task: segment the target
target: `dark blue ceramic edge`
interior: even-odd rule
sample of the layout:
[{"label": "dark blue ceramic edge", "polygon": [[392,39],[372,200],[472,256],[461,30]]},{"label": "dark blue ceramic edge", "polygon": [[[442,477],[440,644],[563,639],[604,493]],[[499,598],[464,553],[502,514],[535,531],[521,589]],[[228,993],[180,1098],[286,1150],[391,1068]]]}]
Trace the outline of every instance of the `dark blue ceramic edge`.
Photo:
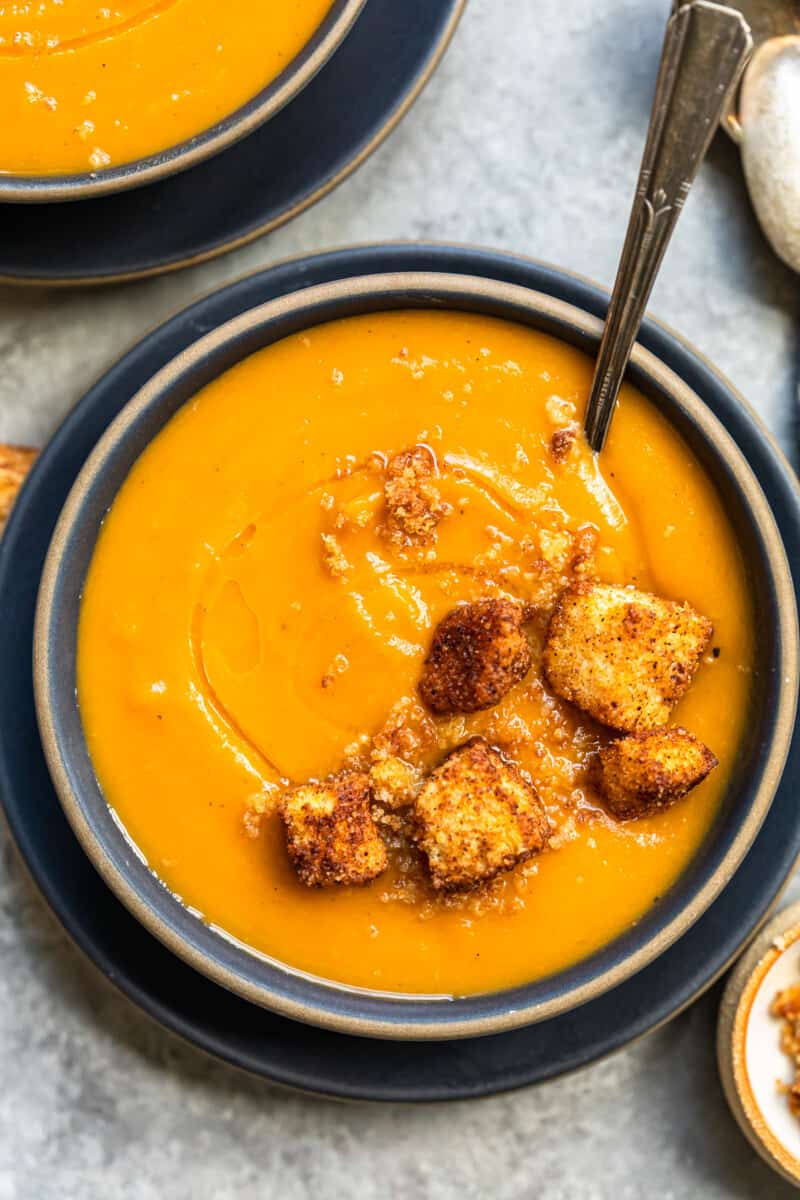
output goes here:
[{"label": "dark blue ceramic edge", "polygon": [[[740,786],[732,786],[725,808],[700,854],[654,907],[630,930],[570,968],[536,982],[505,991],[444,1001],[397,999],[365,991],[347,990],[254,957],[207,927],[179,903],[130,848],[108,810],[83,743],[81,720],[71,682],[76,674],[74,640],[64,640],[63,630],[77,628],[80,595],[104,514],[136,459],[168,419],[205,384],[265,344],[315,323],[358,312],[429,305],[429,295],[415,296],[393,289],[373,298],[348,296],[316,303],[312,310],[246,329],[186,368],[136,416],[82,496],[79,515],[67,539],[52,588],[53,604],[49,636],[48,708],[73,794],[81,797],[81,811],[104,858],[135,892],[134,905],[141,899],[160,916],[159,935],[170,943],[178,942],[192,956],[216,963],[218,980],[236,990],[242,986],[269,989],[267,1003],[290,1015],[325,1024],[334,1020],[349,1023],[351,1032],[366,1031],[366,1022],[381,1022],[384,1037],[393,1026],[399,1036],[429,1036],[438,1026],[446,1037],[480,1032],[480,1023],[541,1019],[540,1010],[558,1003],[584,1003],[602,976],[609,980],[649,945],[664,934],[699,902],[698,897],[718,872],[753,806],[767,760],[770,731],[774,727],[780,693],[771,692],[768,678],[756,681],[756,720],[741,758],[753,757]],[[749,533],[756,581],[767,573],[767,556],[733,473],[729,470],[729,507],[743,534]],[[478,301],[465,290],[436,303],[529,322],[529,314],[515,303]],[[780,649],[777,595],[764,588],[766,649],[776,663]],[[593,339],[554,317],[534,321],[537,326],[590,349]],[[702,444],[687,414],[682,427],[690,441]],[[119,893],[119,884],[109,872],[106,877]],[[654,386],[642,379],[647,392]]]},{"label": "dark blue ceramic edge", "polygon": [[458,25],[467,0],[367,0],[359,18],[337,51],[293,100],[261,127],[206,161],[144,186],[55,206],[12,202],[0,204],[0,282],[14,285],[97,286],[169,272],[204,261],[251,242],[293,218],[343,182],[388,137],[415,102],[437,68]]},{"label": "dark blue ceramic edge", "polygon": [[[554,294],[601,314],[605,295],[589,285],[541,267],[504,256],[438,247],[388,247],[370,251],[364,249],[338,252],[301,263],[290,263],[235,285],[180,315],[132,352],[85,399],[60,430],[25,489],[12,520],[0,558],[0,590],[7,592],[18,527],[24,521],[26,502],[42,472],[52,470],[55,457],[69,458],[70,441],[80,430],[79,423],[114,385],[115,379],[127,376],[127,391],[119,403],[131,394],[133,378],[140,382],[153,371],[156,356],[171,357],[182,340],[193,340],[202,326],[209,327],[265,298],[267,286],[272,294],[333,277],[367,270],[430,269],[492,274]],[[523,1056],[516,1065],[510,1063],[502,1082],[488,1078],[458,1085],[455,1092],[440,1081],[426,1088],[411,1088],[409,1094],[386,1081],[380,1088],[336,1085],[335,1094],[427,1099],[454,1094],[471,1095],[513,1086],[562,1071],[603,1053],[659,1021],[690,998],[693,989],[703,986],[721,969],[772,898],[792,864],[798,845],[797,820],[790,824],[776,854],[768,859],[770,884],[751,893],[751,908],[733,934],[727,920],[715,953],[704,955],[702,966],[695,966],[690,983],[677,990],[661,986],[651,1005],[643,1004],[637,1016],[620,1027],[617,1020],[597,1027],[590,1049],[584,1044],[570,1047],[575,1038],[561,1037],[556,1061],[532,1064]],[[703,363],[658,328],[648,324],[641,338],[714,405],[733,431],[752,433],[752,421],[737,410],[735,399]],[[767,441],[759,434],[747,452],[757,469],[763,465],[762,483],[769,484],[770,497],[783,525],[791,549],[798,550],[797,490],[784,463],[778,460]],[[128,980],[125,988],[171,1027],[230,1060],[262,1072],[264,1066],[220,1043],[197,1027],[187,1026]],[[622,1016],[621,995],[635,986],[641,987],[652,974],[698,936],[698,926],[660,960],[629,983],[590,1005],[592,1026],[597,1026],[596,1014],[614,998],[616,1011]],[[269,1076],[312,1091],[326,1090],[319,1078],[273,1067]],[[8,816],[22,850],[33,866],[37,849],[11,810]],[[57,895],[40,879],[65,923],[85,948],[87,943]],[[709,929],[717,911],[737,884],[738,876],[699,924]],[[531,1030],[488,1039],[495,1047],[529,1035]],[[3,794],[9,795],[8,762],[6,753],[2,758]],[[109,975],[108,963],[95,947],[87,947]],[[336,1037],[304,1029],[303,1038]],[[743,874],[759,848],[761,837],[739,873]],[[796,775],[796,743],[788,773]],[[552,1027],[565,1021],[565,1017],[546,1023],[552,1041]],[[61,463],[74,471],[79,462]],[[473,1046],[477,1043],[449,1043],[453,1046]],[[437,1057],[430,1043],[427,1053]],[[372,256],[368,268],[364,256]],[[686,372],[695,372],[694,382]]]},{"label": "dark blue ceramic edge", "polygon": [[183,170],[225,149],[254,130],[260,122],[274,116],[306,86],[322,68],[358,19],[361,9],[356,0],[334,0],[333,6],[311,38],[274,79],[251,99],[203,131],[157,153],[114,167],[64,176],[0,174],[0,203],[45,203],[77,201],[147,184],[177,170]]}]

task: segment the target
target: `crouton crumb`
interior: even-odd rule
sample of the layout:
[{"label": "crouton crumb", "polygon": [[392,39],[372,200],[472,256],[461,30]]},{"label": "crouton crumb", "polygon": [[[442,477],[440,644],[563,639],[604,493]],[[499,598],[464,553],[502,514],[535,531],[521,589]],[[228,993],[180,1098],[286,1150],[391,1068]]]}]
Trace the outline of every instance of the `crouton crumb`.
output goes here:
[{"label": "crouton crumb", "polygon": [[335,683],[337,677],[349,670],[350,666],[348,658],[342,653],[338,653],[329,665],[321,680],[321,686],[326,689]]},{"label": "crouton crumb", "polygon": [[689,686],[714,630],[710,621],[687,604],[681,604],[633,589],[583,581],[563,591],[549,624],[543,658],[544,675],[553,691],[611,728],[624,732],[650,730],[665,724],[675,704]]},{"label": "crouton crumb", "polygon": [[522,775],[516,766],[508,762],[482,738],[475,738],[449,756],[442,765],[430,775],[416,800],[415,811],[418,844],[427,857],[433,888],[446,892],[473,889],[529,858],[545,847],[550,831],[549,822],[535,789]]},{"label": "crouton crumb", "polygon": [[698,784],[718,765],[716,757],[705,745],[683,728],[676,727],[629,735],[612,742],[599,752],[598,785],[608,809],[617,819],[624,820],[650,815],[668,807],[683,797]]},{"label": "crouton crumb", "polygon": [[385,530],[388,540],[400,546],[421,545],[429,544],[434,540],[437,526],[443,517],[450,511],[450,507],[442,501],[439,489],[435,482],[436,468],[432,453],[424,446],[418,445],[393,456],[387,464],[384,488],[384,497],[387,515]]},{"label": "crouton crumb", "polygon": [[436,749],[439,737],[437,727],[430,715],[414,697],[404,696],[393,705],[382,727],[373,739],[373,762],[383,758],[396,756],[414,762],[423,759],[431,751]]},{"label": "crouton crumb", "polygon": [[373,800],[378,804],[391,810],[407,807],[413,803],[422,785],[422,772],[416,767],[395,756],[376,759],[372,764],[368,773]]},{"label": "crouton crumb", "polygon": [[522,626],[525,614],[524,606],[507,599],[488,599],[469,604],[460,605],[447,614],[436,628],[430,650],[424,664],[418,691],[423,701],[436,714],[452,714],[474,712],[494,706],[518,682],[526,675],[531,665],[531,648]]},{"label": "crouton crumb", "polygon": [[570,567],[575,576],[584,577],[590,576],[594,573],[599,537],[596,527],[589,525],[584,525],[577,530],[573,537],[571,552]]},{"label": "crouton crumb", "polygon": [[550,441],[550,451],[553,458],[558,464],[563,464],[569,457],[576,440],[576,430],[568,427],[555,430]]},{"label": "crouton crumb", "polygon": [[277,811],[280,795],[280,790],[279,786],[265,780],[260,789],[248,795],[246,799],[242,820],[244,832],[249,838],[256,838],[260,836],[263,823],[265,818],[272,815]]},{"label": "crouton crumb", "polygon": [[252,839],[256,839],[260,836],[263,819],[263,814],[252,808],[246,808],[242,820],[243,828],[246,836]]},{"label": "crouton crumb", "polygon": [[320,535],[323,548],[323,562],[330,575],[335,579],[344,577],[350,569],[350,564],[344,553],[338,540],[334,534],[324,532]]},{"label": "crouton crumb", "polygon": [[310,783],[286,792],[281,799],[279,811],[285,825],[288,854],[301,881],[309,887],[349,884],[354,885],[366,884],[381,874],[388,866],[387,851],[371,815],[369,781],[364,773],[344,772],[324,783]]}]

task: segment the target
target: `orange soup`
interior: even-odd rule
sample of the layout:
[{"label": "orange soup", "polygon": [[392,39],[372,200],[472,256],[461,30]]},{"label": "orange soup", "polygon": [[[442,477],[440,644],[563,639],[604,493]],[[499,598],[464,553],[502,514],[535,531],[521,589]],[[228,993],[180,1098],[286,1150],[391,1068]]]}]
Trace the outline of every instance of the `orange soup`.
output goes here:
[{"label": "orange soup", "polygon": [[[79,632],[78,696],[90,751],[105,796],[164,883],[215,927],[286,964],[348,984],[402,992],[464,994],[516,985],[564,968],[633,926],[677,879],[708,830],[729,780],[746,713],[753,652],[749,592],[737,544],[719,497],[686,445],[645,398],[627,385],[600,464],[582,440],[578,423],[591,378],[591,361],[566,344],[512,323],[455,312],[400,312],[340,320],[288,338],[249,358],[204,389],[171,420],[135,465],[106,519],[86,582]],[[689,603],[713,621],[714,633],[692,685],[669,718],[709,745],[720,764],[691,794],[659,813],[624,822],[612,819],[592,785],[592,763],[609,732],[552,692],[541,673],[542,621],[588,558],[594,578]],[[368,886],[306,887],[290,864],[278,804],[288,788],[350,768],[369,771],[386,747],[425,771],[477,734],[500,749],[536,787],[553,831],[548,848],[483,887],[461,894],[435,894],[394,813],[378,809],[376,820],[388,847],[388,868]],[[511,596],[532,611],[530,671],[493,707],[466,715],[437,717],[420,702],[419,675],[437,623],[459,602]],[[443,515],[432,542],[412,547],[386,537],[384,480],[389,457],[422,445],[435,462]]]},{"label": "orange soup", "polygon": [[28,175],[90,172],[147,157],[201,133],[242,106],[277,77],[310,39],[327,14],[333,0],[230,0],[222,5],[209,0],[119,0],[107,7],[97,0],[0,0],[0,172]]}]

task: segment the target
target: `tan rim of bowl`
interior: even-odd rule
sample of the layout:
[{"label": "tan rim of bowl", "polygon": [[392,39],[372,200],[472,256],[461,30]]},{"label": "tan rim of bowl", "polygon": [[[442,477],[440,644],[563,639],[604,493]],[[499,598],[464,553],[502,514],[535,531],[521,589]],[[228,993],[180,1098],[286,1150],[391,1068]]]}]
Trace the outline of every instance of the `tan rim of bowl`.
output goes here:
[{"label": "tan rim of bowl", "polygon": [[[732,1112],[747,1139],[763,1159],[776,1171],[796,1186],[800,1185],[800,1160],[790,1152],[773,1132],[762,1113],[755,1096],[747,1067],[746,1040],[753,1004],[767,974],[784,952],[800,941],[800,901],[775,915],[753,941],[730,976],[721,1002],[717,1036],[718,1065],[725,1095]],[[779,1029],[776,1021],[775,1039],[779,1039]]]},{"label": "tan rim of bowl", "polygon": [[[420,1022],[343,1016],[319,1006],[275,995],[268,986],[251,982],[186,943],[159,914],[150,908],[102,850],[69,779],[48,701],[50,665],[48,632],[54,620],[53,605],[60,562],[87,491],[107,457],[142,411],[185,371],[229,340],[264,322],[313,306],[343,299],[386,299],[389,308],[397,291],[422,298],[436,297],[436,307],[458,307],[464,296],[504,303],[559,322],[598,339],[603,323],[573,305],[523,287],[478,277],[441,273],[405,272],[350,278],[301,290],[251,309],[202,337],[165,366],[133,397],[105,431],[79,473],[62,510],[48,550],[39,591],[34,630],[34,685],[37,716],[47,763],[63,809],[84,850],[109,887],[147,929],[192,967],[244,998],[290,1018],[354,1035],[415,1039],[478,1036],[518,1028],[578,1007],[619,985],[657,958],[698,920],[730,880],[757,835],[778,786],[790,746],[797,704],[798,670],[798,627],[794,587],[784,547],[768,502],[746,460],[726,429],[687,384],[652,354],[637,344],[631,359],[632,366],[677,400],[705,441],[734,475],[763,539],[776,596],[784,655],[772,743],[751,809],[720,864],[692,900],[677,916],[628,958],[563,995],[522,1008],[464,1020]],[[339,992],[366,993],[331,980],[306,976]],[[304,974],[274,959],[269,961],[296,978]]]},{"label": "tan rim of bowl", "polygon": [[188,169],[217,154],[251,133],[274,116],[302,90],[338,49],[362,10],[366,0],[334,0],[332,8],[310,40],[280,74],[251,100],[218,122],[189,139],[147,157],[95,172],[66,175],[24,175],[0,172],[0,203],[45,203],[86,199],[126,190],[156,181]]}]

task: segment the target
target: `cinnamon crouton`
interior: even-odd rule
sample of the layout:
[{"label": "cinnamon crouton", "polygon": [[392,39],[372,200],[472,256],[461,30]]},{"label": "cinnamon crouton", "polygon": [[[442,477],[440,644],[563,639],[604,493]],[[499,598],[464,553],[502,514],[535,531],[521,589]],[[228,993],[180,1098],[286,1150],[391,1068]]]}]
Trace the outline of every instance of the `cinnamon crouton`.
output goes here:
[{"label": "cinnamon crouton", "polygon": [[430,775],[416,800],[415,813],[418,844],[427,857],[433,885],[439,891],[471,890],[530,857],[545,847],[550,831],[549,822],[535,789],[522,775],[518,769],[481,738],[475,738],[450,754],[442,765]]},{"label": "cinnamon crouton", "polygon": [[612,742],[600,751],[598,765],[598,785],[611,814],[622,820],[649,815],[667,807],[684,796],[717,766],[717,759],[706,746],[683,728],[676,727],[629,735]]},{"label": "cinnamon crouton", "polygon": [[667,723],[671,710],[689,686],[714,630],[710,621],[687,604],[681,604],[627,587],[582,582],[563,591],[550,621],[543,657],[544,676],[554,692],[610,727],[623,732],[654,729]]},{"label": "cinnamon crouton", "polygon": [[380,875],[387,865],[387,851],[371,816],[369,782],[365,773],[344,772],[324,783],[303,785],[285,793],[280,802],[279,811],[285,825],[288,853],[301,881],[311,887],[339,884],[365,884]]},{"label": "cinnamon crouton", "polygon": [[420,696],[429,709],[438,714],[470,713],[492,707],[527,673],[531,665],[531,648],[523,628],[524,608],[509,599],[487,599],[455,607],[437,626],[419,685]]},{"label": "cinnamon crouton", "polygon": [[389,540],[399,545],[425,545],[433,540],[438,523],[450,509],[442,502],[440,492],[435,482],[436,466],[431,452],[424,446],[418,445],[393,456],[387,463],[384,496],[387,515],[386,534]]}]

